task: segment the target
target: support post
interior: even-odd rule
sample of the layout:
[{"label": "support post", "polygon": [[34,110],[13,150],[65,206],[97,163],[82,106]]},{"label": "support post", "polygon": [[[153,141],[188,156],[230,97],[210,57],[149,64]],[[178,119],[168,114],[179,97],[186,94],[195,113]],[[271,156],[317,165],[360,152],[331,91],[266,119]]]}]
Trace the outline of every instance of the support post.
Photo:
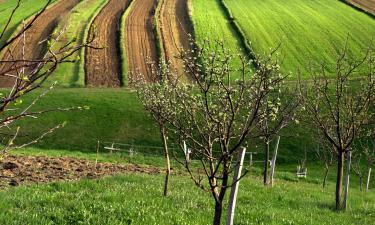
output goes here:
[{"label": "support post", "polygon": [[250,164],[248,165],[253,166],[253,156],[252,152],[248,153],[250,154]]},{"label": "support post", "polygon": [[237,164],[234,175],[233,179],[233,183],[231,189],[230,197],[229,202],[228,213],[227,218],[226,225],[233,225],[235,211],[237,194],[238,192],[239,180],[241,176],[242,169],[246,151],[246,148],[242,148],[242,149],[239,153],[239,158],[238,156]]},{"label": "support post", "polygon": [[185,157],[186,163],[189,163],[190,159],[190,148],[189,150],[186,144],[186,141],[183,141],[183,145]]},{"label": "support post", "polygon": [[368,173],[366,185],[366,192],[370,191],[369,190],[369,186],[370,182],[371,172],[372,168],[369,168]]},{"label": "support post", "polygon": [[347,207],[347,200],[349,189],[350,176],[351,158],[351,151],[348,150],[346,153],[347,162],[346,167],[346,171],[345,184],[344,193],[343,206],[346,211]]},{"label": "support post", "polygon": [[276,144],[275,148],[274,153],[272,160],[270,175],[270,186],[272,187],[273,185],[275,169],[277,155],[278,153],[279,144],[280,140],[280,135],[279,137],[278,135]]}]

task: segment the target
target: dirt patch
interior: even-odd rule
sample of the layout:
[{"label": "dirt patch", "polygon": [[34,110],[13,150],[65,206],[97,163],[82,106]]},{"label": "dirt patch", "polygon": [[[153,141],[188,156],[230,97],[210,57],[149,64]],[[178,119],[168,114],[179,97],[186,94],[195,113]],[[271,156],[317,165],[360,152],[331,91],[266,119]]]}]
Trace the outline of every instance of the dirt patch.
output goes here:
[{"label": "dirt patch", "polygon": [[56,181],[66,181],[77,180],[81,178],[99,178],[108,175],[112,175],[122,173],[141,173],[156,174],[161,171],[155,167],[143,167],[134,164],[120,165],[109,163],[97,163],[95,167],[95,162],[67,157],[23,156],[7,156],[0,165],[0,187],[12,186],[16,186],[24,184],[37,183],[46,183]]},{"label": "dirt patch", "polygon": [[152,70],[148,64],[148,62],[158,62],[157,56],[156,43],[154,32],[154,17],[157,0],[136,0],[133,4],[132,8],[127,17],[125,23],[125,42],[128,65],[128,71],[129,83],[130,85],[141,76],[147,81],[153,81],[156,79]]},{"label": "dirt patch", "polygon": [[[53,32],[60,19],[64,17],[76,4],[80,2],[80,0],[61,0],[55,4],[44,12],[34,23],[32,27],[26,32],[25,39],[25,59],[32,60],[38,60],[44,57],[45,51],[46,42],[40,43],[42,41],[48,39]],[[23,38],[22,36],[15,40],[12,45],[7,49],[12,51],[12,55],[7,51],[4,53],[3,60],[22,59],[22,52]],[[0,77],[0,87],[11,87],[14,83],[14,79],[9,77]],[[4,65],[0,65],[0,71],[7,71],[15,65],[6,64]]]},{"label": "dirt patch", "polygon": [[163,42],[163,45],[166,61],[171,64],[171,69],[180,76],[185,76],[185,72],[182,61],[176,58],[181,50],[187,51],[191,50],[189,34],[192,34],[192,26],[190,23],[188,11],[188,0],[164,0],[161,7],[161,12],[158,19],[161,25],[159,29],[160,29],[161,38]]},{"label": "dirt patch", "polygon": [[375,15],[375,0],[350,0],[350,2],[356,6],[365,10]]},{"label": "dirt patch", "polygon": [[94,20],[89,31],[89,36],[92,37],[96,32],[96,39],[92,44],[93,46],[104,47],[104,49],[86,49],[85,71],[86,75],[86,85],[89,86],[116,87],[120,87],[122,83],[119,44],[119,37],[121,17],[123,13],[130,3],[130,0],[110,0],[97,16]]}]

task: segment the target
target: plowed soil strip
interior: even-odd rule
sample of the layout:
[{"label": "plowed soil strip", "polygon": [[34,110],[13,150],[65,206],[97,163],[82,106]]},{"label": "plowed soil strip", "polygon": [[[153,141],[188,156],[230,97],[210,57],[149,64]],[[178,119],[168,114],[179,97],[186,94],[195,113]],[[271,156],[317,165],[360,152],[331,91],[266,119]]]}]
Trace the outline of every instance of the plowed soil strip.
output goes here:
[{"label": "plowed soil strip", "polygon": [[159,27],[164,50],[166,61],[171,64],[171,69],[175,72],[180,76],[184,75],[185,71],[183,67],[183,62],[179,59],[176,58],[181,50],[186,51],[191,50],[190,45],[189,34],[192,34],[192,26],[190,23],[188,12],[187,0],[164,0],[161,9],[160,16],[159,20],[161,25],[160,28]]},{"label": "plowed soil strip", "polygon": [[142,76],[147,81],[154,81],[156,78],[152,72],[152,70],[149,65],[150,62],[157,62],[156,40],[155,40],[153,19],[157,2],[156,0],[134,0],[133,6],[126,19],[125,24],[126,28],[125,37],[126,52],[127,56],[129,84],[131,85],[135,82]]},{"label": "plowed soil strip", "polygon": [[86,75],[86,86],[120,87],[122,82],[121,77],[119,42],[120,20],[123,13],[130,3],[130,0],[110,0],[97,16],[90,28],[89,35],[91,38],[95,33],[96,35],[95,41],[91,45],[104,48],[101,49],[91,49],[93,48],[86,49],[85,71]]},{"label": "plowed soil strip", "polygon": [[[26,32],[25,39],[25,59],[30,60],[38,60],[44,57],[45,52],[44,51],[46,42],[41,44],[40,42],[48,38],[52,34],[60,19],[70,11],[81,0],[61,0],[50,8],[45,11],[34,23],[32,27]],[[19,36],[21,37],[15,40],[11,46],[9,46],[9,50],[13,53],[11,54],[7,51],[4,55],[3,60],[22,59],[22,54],[23,36]],[[14,83],[14,79],[9,77],[0,77],[0,87],[11,87]],[[0,71],[7,71],[12,65],[7,64],[0,67]]]},{"label": "plowed soil strip", "polygon": [[350,0],[350,2],[356,6],[361,8],[375,15],[375,0]]},{"label": "plowed soil strip", "polygon": [[68,157],[57,157],[35,156],[7,156],[4,160],[0,161],[0,189],[8,186],[9,185],[16,186],[24,184],[37,183],[45,183],[59,181],[66,181],[77,180],[83,178],[95,178],[122,173],[138,173],[157,174],[161,171],[155,167],[148,167],[131,164],[122,165],[110,163],[97,163],[90,161]]}]

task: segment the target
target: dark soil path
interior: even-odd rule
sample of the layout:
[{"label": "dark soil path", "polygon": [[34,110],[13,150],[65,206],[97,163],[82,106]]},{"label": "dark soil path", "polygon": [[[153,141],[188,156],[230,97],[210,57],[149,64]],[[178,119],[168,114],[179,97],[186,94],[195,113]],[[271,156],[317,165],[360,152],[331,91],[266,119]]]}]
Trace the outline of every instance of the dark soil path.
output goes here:
[{"label": "dark soil path", "polygon": [[[46,42],[40,43],[42,41],[48,38],[52,34],[60,19],[62,18],[74,8],[74,6],[80,2],[80,0],[61,0],[55,4],[44,12],[34,23],[32,27],[26,32],[25,39],[25,59],[30,60],[38,60],[43,58],[45,53],[44,51]],[[7,49],[10,50],[11,54],[7,51],[3,54],[3,60],[22,59],[22,54],[23,36],[21,36],[13,42],[11,46]],[[14,82],[14,78],[6,77],[0,77],[0,87],[9,87],[13,86]],[[0,71],[8,71],[13,65],[6,64],[0,67]]]},{"label": "dark soil path", "polygon": [[140,78],[143,78],[147,82],[155,81],[156,77],[148,63],[157,63],[158,61],[157,57],[156,42],[154,31],[154,17],[157,0],[134,0],[133,6],[126,19],[125,25],[126,27],[125,38],[128,72],[129,84],[131,85]]},{"label": "dark soil path", "polygon": [[96,49],[90,48],[86,49],[85,60],[86,86],[119,87],[122,85],[120,55],[119,45],[120,23],[122,14],[130,4],[130,0],[110,0],[97,16],[94,20],[89,32],[89,36],[91,37],[96,33],[96,38],[92,44],[94,46],[99,47],[103,47],[103,49]]}]

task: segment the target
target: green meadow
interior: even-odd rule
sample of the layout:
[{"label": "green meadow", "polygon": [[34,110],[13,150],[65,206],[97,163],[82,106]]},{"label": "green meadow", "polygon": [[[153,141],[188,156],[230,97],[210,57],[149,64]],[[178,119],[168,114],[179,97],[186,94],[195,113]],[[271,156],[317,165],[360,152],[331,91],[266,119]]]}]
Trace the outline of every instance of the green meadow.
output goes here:
[{"label": "green meadow", "polygon": [[346,40],[351,53],[359,58],[363,55],[366,50],[370,45],[375,36],[375,20],[369,16],[337,0],[287,0],[283,1],[275,0],[223,0],[226,4],[241,28],[256,54],[264,55],[269,53],[270,48],[275,48],[280,44],[280,48],[278,52],[283,63],[282,68],[284,72],[291,72],[295,73],[299,70],[304,78],[309,78],[308,73],[311,62],[318,63],[324,63],[330,65],[334,64],[340,51],[345,46]]}]

